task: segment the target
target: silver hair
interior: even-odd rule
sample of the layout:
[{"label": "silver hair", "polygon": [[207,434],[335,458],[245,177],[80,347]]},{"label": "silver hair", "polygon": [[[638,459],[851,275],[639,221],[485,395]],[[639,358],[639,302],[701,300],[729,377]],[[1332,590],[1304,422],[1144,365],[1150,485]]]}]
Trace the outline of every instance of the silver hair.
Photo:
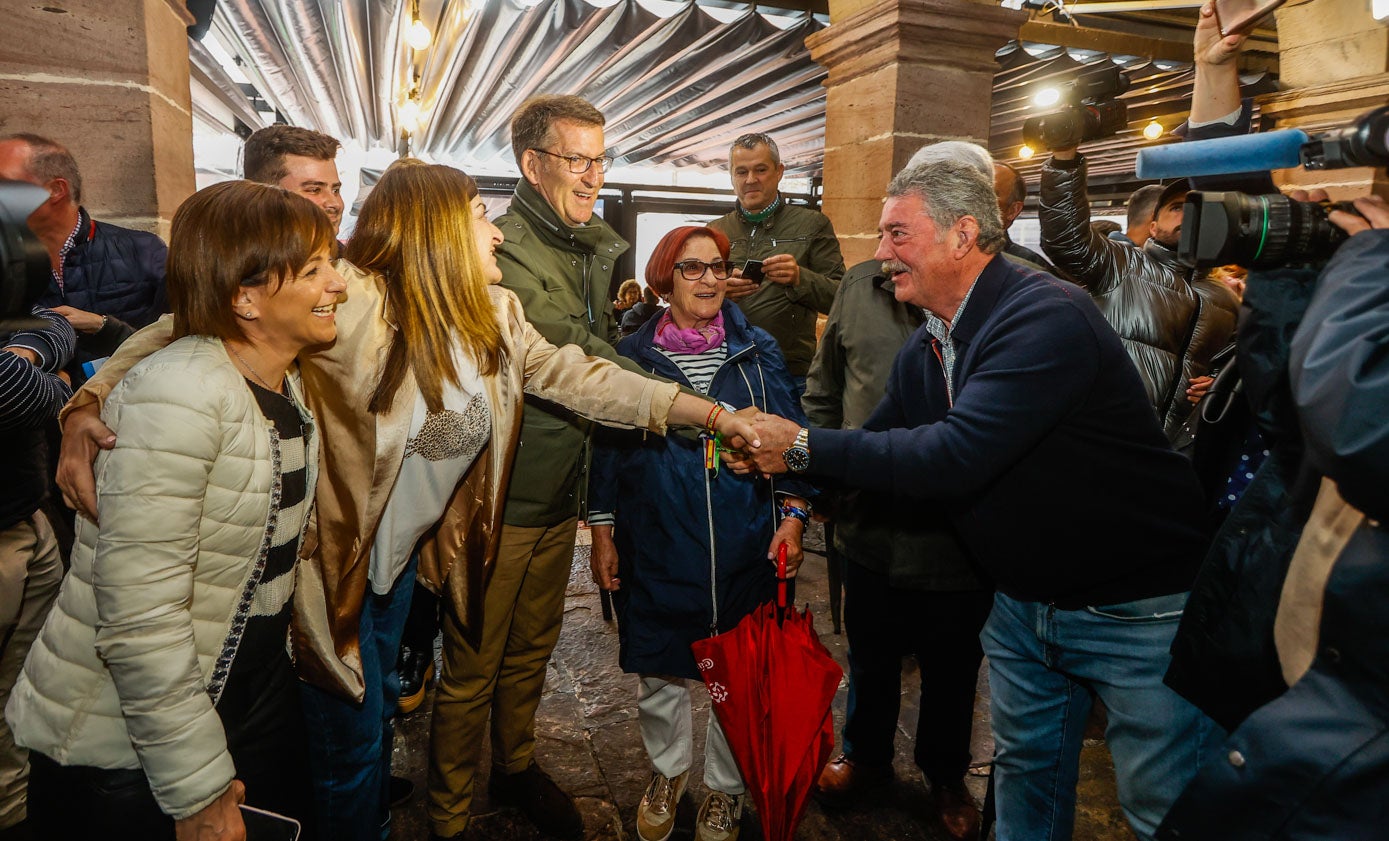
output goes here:
[{"label": "silver hair", "polygon": [[972,164],[956,158],[931,161],[904,169],[889,184],[887,194],[890,199],[916,195],[924,202],[924,211],[932,220],[939,232],[943,232],[964,216],[971,216],[976,220],[979,230],[976,245],[985,254],[995,254],[1005,246],[1006,237],[993,186],[991,163],[987,177]]},{"label": "silver hair", "polygon": [[740,136],[734,140],[730,147],[729,154],[730,161],[735,149],[755,150],[760,145],[764,145],[768,148],[774,165],[781,165],[781,159],[778,146],[770,136],[764,133],[748,133]]},{"label": "silver hair", "polygon": [[45,137],[29,133],[16,133],[0,136],[0,142],[17,141],[24,143],[29,148],[29,156],[25,169],[29,175],[45,186],[54,179],[61,178],[68,182],[70,194],[73,202],[80,205],[82,200],[82,178],[76,162],[70,151],[63,145]]},{"label": "silver hair", "polygon": [[971,142],[954,140],[938,142],[924,146],[917,151],[908,162],[903,171],[928,163],[938,161],[956,161],[971,165],[992,182],[994,175],[994,163],[991,155],[985,147]]}]

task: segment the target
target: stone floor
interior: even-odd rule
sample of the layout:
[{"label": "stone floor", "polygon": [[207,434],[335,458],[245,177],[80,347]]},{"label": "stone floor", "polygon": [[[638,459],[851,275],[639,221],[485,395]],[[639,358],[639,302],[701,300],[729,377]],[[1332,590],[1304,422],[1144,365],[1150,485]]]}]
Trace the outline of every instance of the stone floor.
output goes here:
[{"label": "stone floor", "polygon": [[[587,533],[582,531],[567,594],[563,630],[548,673],[537,722],[538,760],[559,783],[574,795],[584,816],[589,841],[627,841],[635,838],[635,808],[651,775],[636,722],[635,678],[618,670],[616,625],[602,620],[599,595],[588,571]],[[947,837],[931,823],[925,787],[911,760],[910,748],[920,681],[915,661],[904,660],[903,701],[897,746],[896,781],[849,810],[828,810],[812,800],[795,837],[801,841],[939,841]],[[1133,841],[1117,804],[1109,755],[1102,743],[1088,746],[1083,757],[1075,838],[1085,841]],[[392,841],[423,841],[429,837],[423,797],[431,698],[418,711],[399,720],[394,759],[396,773],[409,777],[418,785],[414,799],[394,811]],[[807,537],[807,557],[796,594],[803,607],[807,600],[823,642],[841,666],[846,666],[847,639],[832,632],[824,558],[822,533],[815,526]],[[544,838],[518,813],[491,807],[485,791],[478,791],[468,840],[532,841]],[[694,816],[705,793],[698,759],[680,811],[674,841],[690,841]],[[987,682],[981,679],[975,722],[974,757],[987,760],[993,748],[988,729]],[[754,810],[746,810],[741,838],[752,841],[763,838]],[[709,702],[700,692],[695,713],[696,742],[702,741]],[[836,729],[842,724],[847,682],[842,682],[834,703]],[[981,803],[986,785],[985,777],[971,777],[969,783]]]}]

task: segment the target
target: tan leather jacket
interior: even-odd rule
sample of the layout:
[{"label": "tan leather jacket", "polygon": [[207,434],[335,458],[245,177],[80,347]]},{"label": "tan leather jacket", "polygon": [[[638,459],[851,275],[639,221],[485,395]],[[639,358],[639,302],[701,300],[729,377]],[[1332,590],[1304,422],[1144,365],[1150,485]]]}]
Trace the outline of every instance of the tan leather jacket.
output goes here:
[{"label": "tan leather jacket", "polygon": [[[300,358],[307,400],[321,428],[321,471],[315,494],[315,508],[302,546],[291,643],[300,678],[347,698],[362,700],[364,691],[357,632],[368,583],[370,554],[375,532],[401,464],[414,405],[415,383],[408,373],[390,411],[374,416],[366,410],[395,331],[378,278],[340,261],[338,267],[348,285],[347,298],[337,309],[338,340],[331,347]],[[492,437],[454,493],[437,527],[423,541],[419,578],[431,591],[448,594],[470,640],[479,641],[484,588],[496,555],[502,509],[519,432],[524,394],[534,394],[604,424],[662,432],[679,388],[626,371],[613,363],[587,356],[575,345],[553,346],[526,322],[519,300],[510,292],[493,285],[488,290],[503,332],[503,356],[498,373],[485,379],[492,416]],[[168,341],[172,323],[166,318],[133,336],[79,393],[63,412],[104,396],[134,362]]]}]

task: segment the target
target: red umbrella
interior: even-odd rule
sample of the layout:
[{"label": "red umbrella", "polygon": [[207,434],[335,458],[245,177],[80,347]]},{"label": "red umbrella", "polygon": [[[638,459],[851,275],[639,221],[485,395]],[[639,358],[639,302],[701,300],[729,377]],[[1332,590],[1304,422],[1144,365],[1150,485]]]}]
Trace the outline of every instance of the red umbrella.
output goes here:
[{"label": "red umbrella", "polygon": [[831,703],[842,676],[842,669],[835,663],[813,629],[811,613],[786,607],[786,545],[780,546],[778,561],[778,602],[765,604],[741,621],[733,631],[693,643],[692,647],[717,715],[761,819],[766,841],[790,841],[806,806],[811,788],[831,753],[834,742]]}]

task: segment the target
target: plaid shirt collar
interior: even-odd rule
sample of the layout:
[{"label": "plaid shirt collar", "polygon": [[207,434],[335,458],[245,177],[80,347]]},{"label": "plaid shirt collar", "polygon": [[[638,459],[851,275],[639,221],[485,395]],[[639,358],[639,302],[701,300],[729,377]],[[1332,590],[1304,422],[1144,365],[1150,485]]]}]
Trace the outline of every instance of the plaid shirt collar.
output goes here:
[{"label": "plaid shirt collar", "polygon": [[960,303],[952,319],[947,322],[928,310],[924,310],[926,317],[926,329],[939,344],[948,393],[952,404],[954,399],[953,376],[956,348],[951,332],[952,325],[958,324],[963,314],[978,281],[977,276]]},{"label": "plaid shirt collar", "polygon": [[60,292],[64,291],[63,276],[63,270],[67,256],[76,245],[79,235],[90,222],[90,218],[84,209],[80,207],[77,222],[74,228],[67,237],[60,249],[57,268],[52,269],[52,277]]}]

